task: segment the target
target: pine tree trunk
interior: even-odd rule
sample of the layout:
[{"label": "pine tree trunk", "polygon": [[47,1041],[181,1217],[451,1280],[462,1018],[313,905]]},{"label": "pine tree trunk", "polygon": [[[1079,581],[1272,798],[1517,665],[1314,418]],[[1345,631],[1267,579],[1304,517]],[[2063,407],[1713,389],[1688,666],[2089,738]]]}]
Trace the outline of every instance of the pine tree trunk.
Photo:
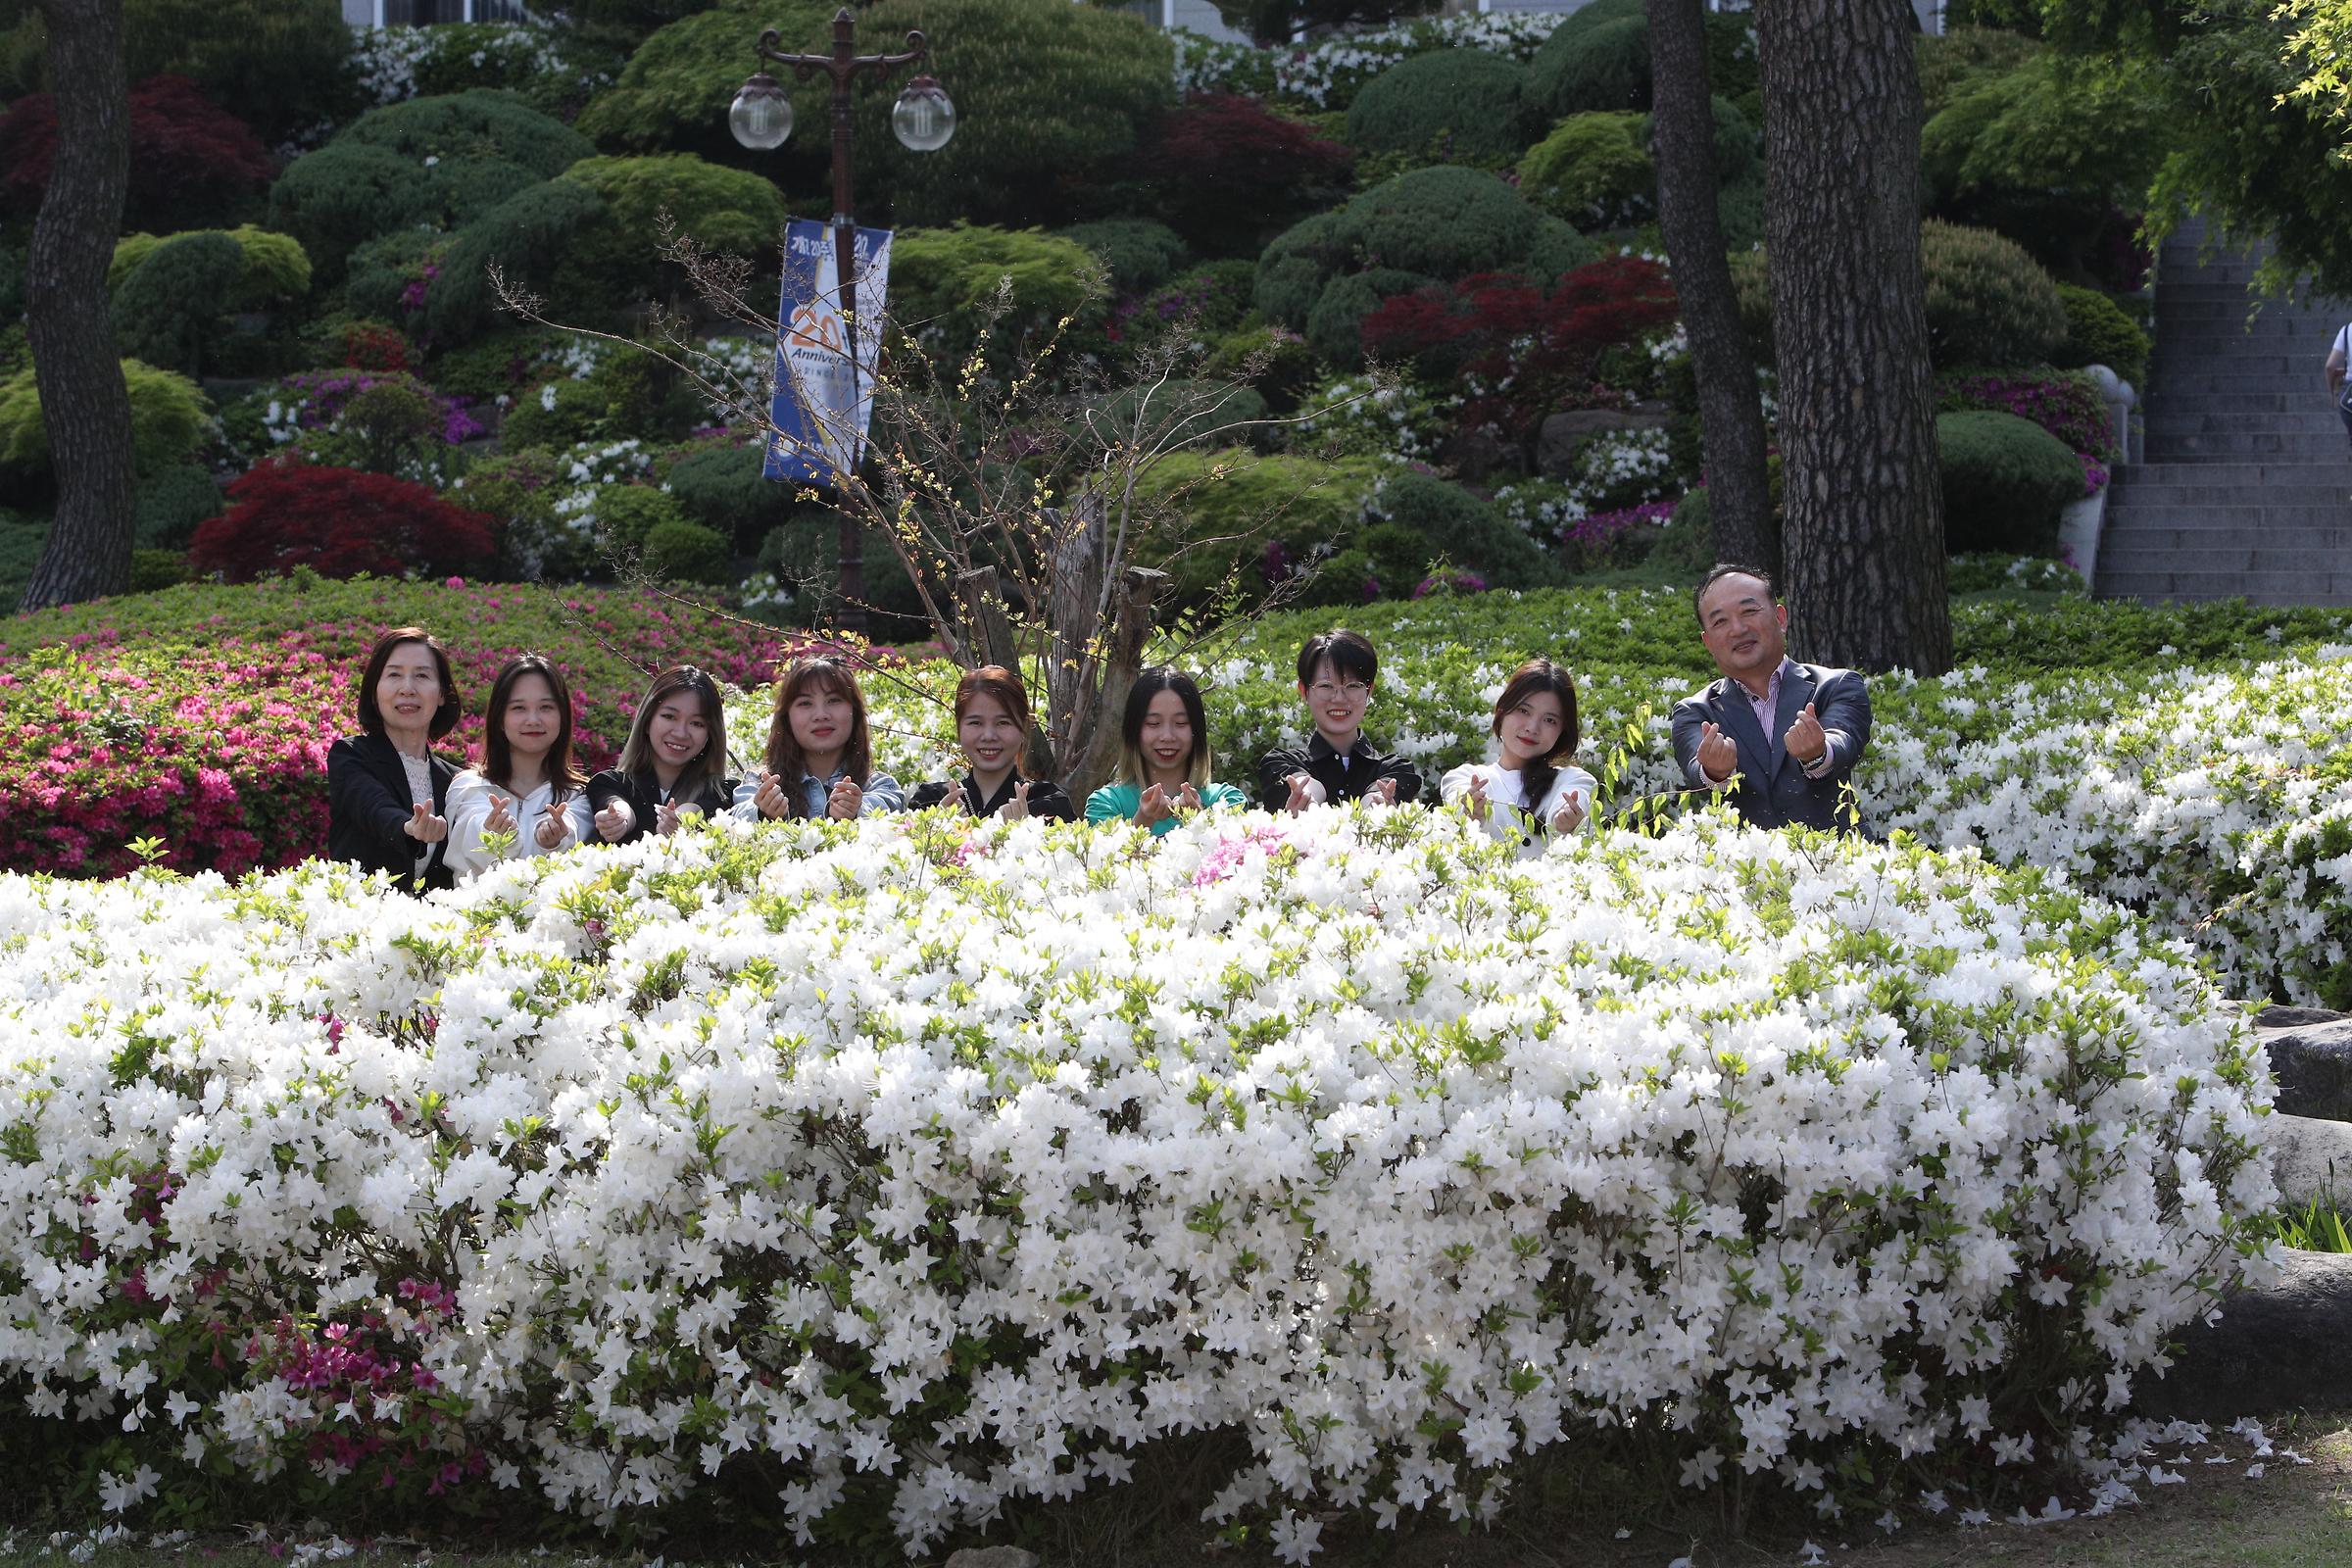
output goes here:
[{"label": "pine tree trunk", "polygon": [[120,592],[128,586],[134,516],[134,459],[129,403],[109,318],[105,276],[120,227],[127,180],[129,134],[122,0],[33,0],[47,24],[49,73],[57,110],[57,149],[51,177],[36,218],[27,258],[26,326],[59,498],[47,545],[24,595],[23,608],[35,609]]},{"label": "pine tree trunk", "polygon": [[1777,576],[1781,567],[1780,539],[1770,512],[1766,466],[1766,440],[1753,358],[1740,316],[1718,210],[1720,187],[1713,147],[1713,120],[1701,0],[1645,0],[1654,90],[1651,135],[1661,222],[1696,379],[1709,506],[1717,560],[1762,567]]},{"label": "pine tree trunk", "polygon": [[1920,250],[1919,155],[1921,117],[1911,16],[1904,0],[1774,0],[1756,8],[1768,176],[1767,241],[1779,375],[1779,434],[1784,463],[1786,586],[1793,646],[1809,661],[1865,668],[1941,673],[1952,663],[1943,531]]}]

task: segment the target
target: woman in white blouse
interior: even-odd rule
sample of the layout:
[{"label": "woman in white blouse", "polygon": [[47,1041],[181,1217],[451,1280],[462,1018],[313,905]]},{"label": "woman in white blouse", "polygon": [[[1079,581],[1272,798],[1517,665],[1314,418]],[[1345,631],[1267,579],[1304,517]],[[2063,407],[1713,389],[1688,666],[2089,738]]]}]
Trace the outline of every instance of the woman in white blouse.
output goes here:
[{"label": "woman in white blouse", "polygon": [[1575,689],[1567,670],[1541,657],[1525,663],[1509,678],[1495,704],[1492,727],[1499,748],[1495,762],[1461,765],[1450,770],[1441,783],[1442,800],[1461,807],[1494,838],[1519,844],[1523,854],[1540,853],[1550,837],[1576,833],[1591,810],[1597,783],[1588,771],[1567,763],[1581,742]]},{"label": "woman in white blouse", "polygon": [[[460,773],[448,788],[446,861],[459,878],[474,875],[502,859],[548,854],[584,840],[593,829],[584,783],[571,755],[573,719],[570,694],[560,672],[541,656],[526,653],[509,661],[497,676],[486,710],[482,766]],[[506,835],[499,845],[489,842],[489,835]]]}]

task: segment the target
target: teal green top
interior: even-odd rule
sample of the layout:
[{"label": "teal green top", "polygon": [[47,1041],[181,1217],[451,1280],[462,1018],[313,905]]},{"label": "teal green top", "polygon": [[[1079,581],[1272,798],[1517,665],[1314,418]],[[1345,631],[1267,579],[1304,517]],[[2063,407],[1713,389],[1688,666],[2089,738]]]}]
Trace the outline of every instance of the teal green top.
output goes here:
[{"label": "teal green top", "polygon": [[[1135,818],[1140,808],[1142,788],[1133,782],[1118,782],[1097,789],[1086,799],[1085,817],[1090,822]],[[1200,788],[1202,809],[1230,807],[1245,807],[1250,803],[1244,791],[1235,785],[1212,782]],[[1171,814],[1153,824],[1151,830],[1155,836],[1165,834],[1177,825],[1180,816]]]}]

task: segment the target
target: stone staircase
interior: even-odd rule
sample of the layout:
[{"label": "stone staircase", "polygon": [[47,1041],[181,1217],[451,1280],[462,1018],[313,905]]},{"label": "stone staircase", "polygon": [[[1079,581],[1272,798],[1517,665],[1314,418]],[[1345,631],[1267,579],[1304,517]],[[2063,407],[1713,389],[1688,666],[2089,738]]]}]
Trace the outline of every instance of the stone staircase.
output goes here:
[{"label": "stone staircase", "polygon": [[2267,248],[2199,262],[2202,227],[2192,222],[2164,245],[2155,297],[2157,346],[2142,394],[2146,462],[2117,468],[2099,545],[2096,592],[2101,596],[2168,600],[2247,599],[2256,603],[2352,606],[2352,444],[2325,393],[2323,367],[2335,332],[2352,318],[2352,304],[2304,298],[2269,303],[2249,327],[2247,284]]}]

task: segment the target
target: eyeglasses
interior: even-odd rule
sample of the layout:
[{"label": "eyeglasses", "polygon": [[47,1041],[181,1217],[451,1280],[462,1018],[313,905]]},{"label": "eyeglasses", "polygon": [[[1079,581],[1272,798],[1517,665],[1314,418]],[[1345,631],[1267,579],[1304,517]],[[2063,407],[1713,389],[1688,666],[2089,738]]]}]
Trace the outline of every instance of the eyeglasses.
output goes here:
[{"label": "eyeglasses", "polygon": [[1336,685],[1327,681],[1318,681],[1307,688],[1308,696],[1319,702],[1328,702],[1344,696],[1350,701],[1361,700],[1369,694],[1371,686],[1363,681],[1349,681]]}]

